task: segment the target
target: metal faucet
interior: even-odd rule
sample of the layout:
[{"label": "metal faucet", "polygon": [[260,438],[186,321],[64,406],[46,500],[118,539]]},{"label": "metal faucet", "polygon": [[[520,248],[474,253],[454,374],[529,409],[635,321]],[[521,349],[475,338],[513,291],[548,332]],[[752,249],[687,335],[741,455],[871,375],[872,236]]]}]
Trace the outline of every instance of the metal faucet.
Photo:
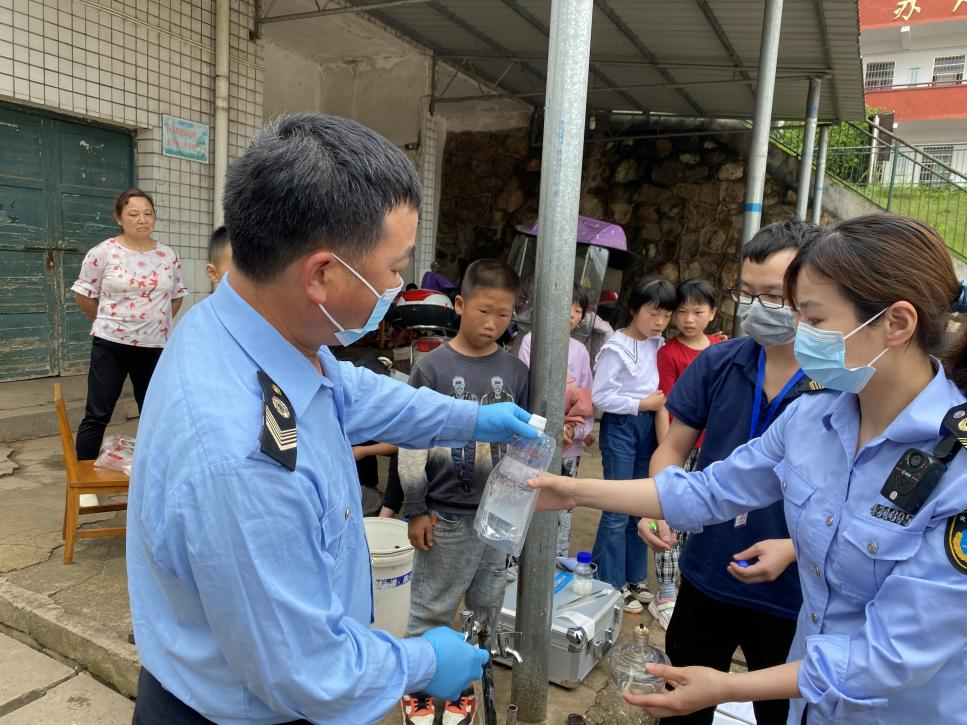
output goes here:
[{"label": "metal faucet", "polygon": [[461,614],[461,620],[465,641],[489,652],[492,657],[483,665],[482,688],[483,692],[485,725],[496,725],[496,700],[493,679],[493,657],[509,657],[519,664],[524,660],[517,649],[521,632],[496,632],[496,612],[481,614],[476,613],[471,610],[464,610]]},{"label": "metal faucet", "polygon": [[523,659],[518,650],[521,632],[497,632],[497,647],[491,651],[492,656],[499,657],[510,657],[517,663],[522,663]]}]

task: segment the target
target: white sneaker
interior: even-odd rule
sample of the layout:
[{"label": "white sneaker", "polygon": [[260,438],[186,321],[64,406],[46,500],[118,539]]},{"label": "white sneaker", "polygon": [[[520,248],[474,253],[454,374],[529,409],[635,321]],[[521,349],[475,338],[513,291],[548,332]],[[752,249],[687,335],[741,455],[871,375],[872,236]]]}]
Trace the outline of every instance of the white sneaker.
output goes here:
[{"label": "white sneaker", "polygon": [[634,585],[629,583],[628,587],[634,594],[640,603],[647,604],[654,600],[654,594],[649,590],[648,590],[645,582]]},{"label": "white sneaker", "polygon": [[659,598],[648,604],[648,611],[661,628],[667,631],[674,610],[676,599],[663,599]]},{"label": "white sneaker", "polygon": [[81,494],[79,497],[79,503],[80,507],[86,507],[95,506],[99,505],[99,501],[96,494]]},{"label": "white sneaker", "polygon": [[625,613],[639,614],[643,612],[644,608],[635,593],[631,590],[630,585],[628,585],[621,589],[622,601],[622,606]]}]

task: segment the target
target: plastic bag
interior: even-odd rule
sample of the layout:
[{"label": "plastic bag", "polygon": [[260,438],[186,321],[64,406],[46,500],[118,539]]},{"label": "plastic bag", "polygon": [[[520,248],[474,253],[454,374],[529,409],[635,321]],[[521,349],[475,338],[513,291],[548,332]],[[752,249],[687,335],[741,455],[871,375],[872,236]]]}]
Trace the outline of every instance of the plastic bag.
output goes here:
[{"label": "plastic bag", "polygon": [[130,476],[133,459],[135,441],[134,437],[113,435],[106,437],[102,443],[99,455],[95,461],[94,466],[104,468],[116,470]]}]

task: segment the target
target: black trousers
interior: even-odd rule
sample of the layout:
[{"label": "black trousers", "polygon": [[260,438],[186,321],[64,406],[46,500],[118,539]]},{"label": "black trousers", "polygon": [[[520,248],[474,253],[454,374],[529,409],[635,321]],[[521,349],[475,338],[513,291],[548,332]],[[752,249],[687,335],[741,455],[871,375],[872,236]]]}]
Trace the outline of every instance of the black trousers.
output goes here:
[{"label": "black trousers", "polygon": [[[212,722],[168,692],[150,672],[142,668],[139,678],[137,700],[131,725],[208,725]],[[292,725],[310,725],[308,720],[291,721]]]},{"label": "black trousers", "polygon": [[387,485],[385,492],[383,505],[398,513],[403,509],[404,503],[404,493],[401,484],[398,471],[398,453],[390,457],[390,462]]},{"label": "black trousers", "polygon": [[88,375],[88,392],[85,414],[76,434],[76,451],[78,460],[92,460],[98,456],[105,429],[109,422],[121,393],[124,381],[130,375],[136,401],[140,412],[148,385],[162,351],[162,348],[151,348],[128,345],[93,337],[92,342],[90,367]]},{"label": "black trousers", "polygon": [[[785,663],[796,630],[796,622],[747,608],[725,603],[704,594],[683,578],[672,618],[666,635],[666,651],[674,666],[705,666],[728,672],[736,648],[741,646],[750,670],[757,670]],[[788,716],[789,700],[770,700],[753,703],[758,725],[785,725]],[[714,721],[714,706],[686,716],[662,718],[662,725],[709,725]]]}]

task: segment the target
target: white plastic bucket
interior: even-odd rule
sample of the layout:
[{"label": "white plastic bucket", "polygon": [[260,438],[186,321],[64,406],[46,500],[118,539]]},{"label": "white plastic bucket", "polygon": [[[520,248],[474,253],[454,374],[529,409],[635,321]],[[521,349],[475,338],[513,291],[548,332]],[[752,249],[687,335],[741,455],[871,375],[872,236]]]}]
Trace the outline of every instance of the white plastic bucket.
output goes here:
[{"label": "white plastic bucket", "polygon": [[414,550],[409,541],[407,523],[396,519],[367,517],[363,521],[371,555],[375,615],[374,628],[384,630],[397,637],[404,637],[409,616],[411,581],[413,566]]}]

